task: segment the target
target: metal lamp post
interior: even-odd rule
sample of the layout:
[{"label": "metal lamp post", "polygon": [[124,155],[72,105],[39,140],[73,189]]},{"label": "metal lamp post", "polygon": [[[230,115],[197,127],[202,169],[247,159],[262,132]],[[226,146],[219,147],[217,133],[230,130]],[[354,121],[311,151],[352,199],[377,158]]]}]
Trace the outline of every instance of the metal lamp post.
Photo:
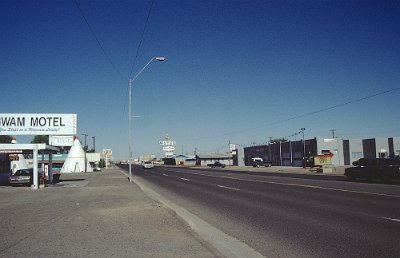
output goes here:
[{"label": "metal lamp post", "polygon": [[128,154],[129,160],[128,159],[129,167],[129,179],[131,183],[132,181],[132,170],[131,166],[132,160],[132,120],[131,122],[132,116],[132,84],[136,79],[145,69],[151,62],[155,60],[158,61],[164,61],[167,59],[164,57],[154,57],[150,59],[150,60],[135,76],[133,79],[129,79],[128,81],[129,89],[129,105],[128,109],[129,109],[128,115],[129,135],[129,156]]}]

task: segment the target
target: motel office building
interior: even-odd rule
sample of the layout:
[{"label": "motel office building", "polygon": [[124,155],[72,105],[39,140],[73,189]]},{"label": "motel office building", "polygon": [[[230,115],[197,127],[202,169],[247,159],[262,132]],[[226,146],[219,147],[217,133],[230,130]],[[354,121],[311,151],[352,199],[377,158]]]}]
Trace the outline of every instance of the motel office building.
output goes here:
[{"label": "motel office building", "polygon": [[316,155],[333,153],[332,164],[335,166],[351,165],[355,161],[361,158],[379,158],[400,157],[400,137],[392,137],[390,138],[355,139],[345,140],[338,138],[329,139],[321,138],[317,138],[305,140],[303,145],[303,140],[295,141],[290,141],[273,143],[264,145],[254,146],[244,148],[244,161],[245,165],[252,165],[252,158],[259,157],[265,160],[270,160],[274,166],[303,166],[303,152],[308,160]]}]

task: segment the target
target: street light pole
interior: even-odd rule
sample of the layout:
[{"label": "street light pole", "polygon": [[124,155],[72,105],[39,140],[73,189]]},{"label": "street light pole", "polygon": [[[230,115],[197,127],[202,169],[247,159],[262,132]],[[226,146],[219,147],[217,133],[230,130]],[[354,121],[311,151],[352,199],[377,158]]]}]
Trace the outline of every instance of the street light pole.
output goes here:
[{"label": "street light pole", "polygon": [[92,137],[93,141],[93,150],[95,153],[95,136]]},{"label": "street light pole", "polygon": [[128,115],[128,120],[129,126],[128,124],[129,136],[129,153],[128,157],[129,169],[129,181],[132,182],[132,165],[131,167],[132,161],[132,111],[132,84],[136,79],[145,69],[151,62],[155,60],[160,61],[164,61],[167,59],[164,57],[154,57],[150,59],[150,60],[135,76],[133,79],[128,78],[128,83],[129,91],[128,100],[129,104],[128,106],[129,110]]},{"label": "street light pole", "polygon": [[301,132],[303,137],[303,155],[304,169],[306,169],[306,165],[305,150],[305,139],[304,134],[305,128],[301,128]]}]

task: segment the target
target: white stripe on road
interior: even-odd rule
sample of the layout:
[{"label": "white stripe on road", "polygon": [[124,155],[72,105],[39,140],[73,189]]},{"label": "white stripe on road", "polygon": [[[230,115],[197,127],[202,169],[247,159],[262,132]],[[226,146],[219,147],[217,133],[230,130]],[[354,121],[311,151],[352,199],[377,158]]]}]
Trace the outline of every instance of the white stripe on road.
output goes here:
[{"label": "white stripe on road", "polygon": [[326,187],[311,185],[292,183],[285,183],[273,181],[260,180],[250,179],[246,179],[238,178],[230,176],[217,176],[200,173],[191,173],[193,174],[208,177],[219,178],[223,178],[241,181],[248,182],[254,182],[270,184],[279,185],[289,186],[300,187],[317,189],[344,192],[362,194],[381,196],[390,197],[400,198],[400,195],[396,195],[381,193],[372,192],[360,191],[352,190],[337,188]]},{"label": "white stripe on road", "polygon": [[395,221],[396,222],[400,222],[400,219],[391,218],[387,217],[380,217],[387,220]]},{"label": "white stripe on road", "polygon": [[164,176],[168,177],[168,175],[166,174],[161,174]]},{"label": "white stripe on road", "polygon": [[186,181],[190,181],[190,179],[184,178],[179,178],[182,180]]},{"label": "white stripe on road", "polygon": [[241,190],[237,188],[229,187],[221,185],[217,185],[218,187],[231,190],[239,191]]}]

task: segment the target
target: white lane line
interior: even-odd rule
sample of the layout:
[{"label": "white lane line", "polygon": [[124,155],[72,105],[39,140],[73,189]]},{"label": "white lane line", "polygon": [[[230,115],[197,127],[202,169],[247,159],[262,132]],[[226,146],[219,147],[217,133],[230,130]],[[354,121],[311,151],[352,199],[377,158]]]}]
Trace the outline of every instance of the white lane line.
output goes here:
[{"label": "white lane line", "polygon": [[381,218],[392,221],[399,222],[400,222],[400,219],[391,218],[387,217],[381,217]]},{"label": "white lane line", "polygon": [[179,179],[186,181],[190,181],[190,179],[180,177],[182,178]]},{"label": "white lane line", "polygon": [[229,187],[221,185],[217,185],[218,187],[231,190],[239,191],[241,190],[237,188]]},{"label": "white lane line", "polygon": [[390,197],[400,198],[400,195],[396,195],[381,193],[362,191],[351,190],[338,188],[325,187],[319,186],[302,184],[292,183],[284,183],[272,181],[259,180],[251,179],[243,179],[230,176],[217,176],[200,173],[191,173],[193,174],[201,176],[217,178],[223,178],[241,181],[248,182],[254,182],[270,184],[279,185],[298,187],[310,188],[324,190],[353,193],[371,195],[379,196]]},{"label": "white lane line", "polygon": [[161,174],[164,176],[168,177],[168,175],[166,174]]}]

